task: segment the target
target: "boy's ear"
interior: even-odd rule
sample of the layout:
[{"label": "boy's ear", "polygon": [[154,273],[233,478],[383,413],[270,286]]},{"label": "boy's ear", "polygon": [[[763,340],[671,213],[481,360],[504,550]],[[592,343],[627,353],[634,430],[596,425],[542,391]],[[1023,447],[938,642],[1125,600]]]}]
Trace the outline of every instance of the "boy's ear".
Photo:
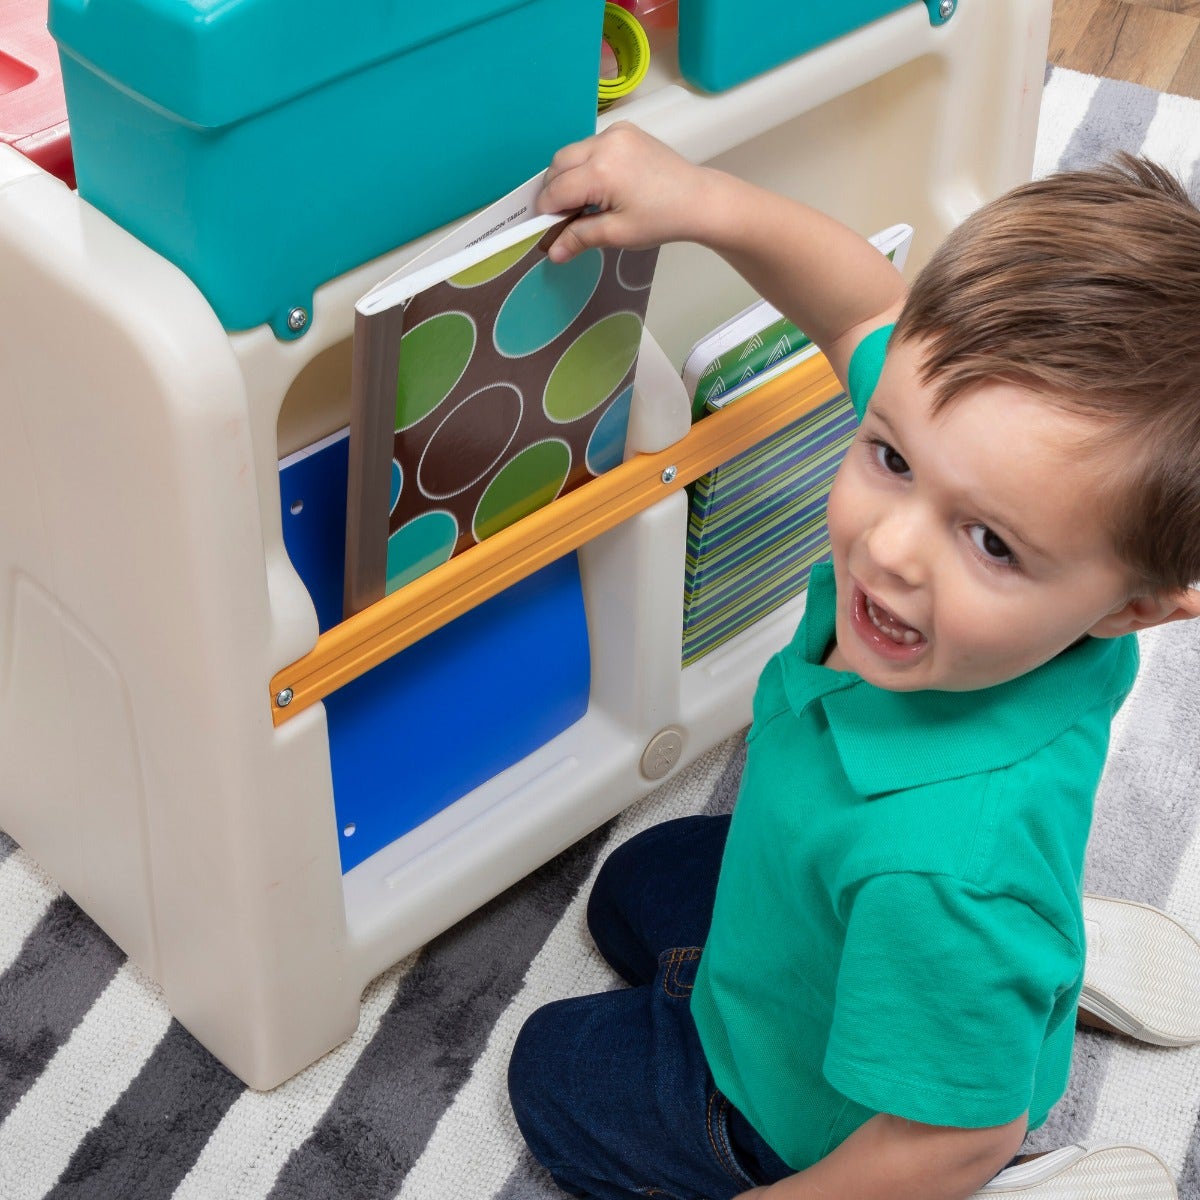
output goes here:
[{"label": "boy's ear", "polygon": [[1200,588],[1186,588],[1163,593],[1133,597],[1121,607],[1108,614],[1087,632],[1098,637],[1114,637],[1179,620],[1200,616]]}]

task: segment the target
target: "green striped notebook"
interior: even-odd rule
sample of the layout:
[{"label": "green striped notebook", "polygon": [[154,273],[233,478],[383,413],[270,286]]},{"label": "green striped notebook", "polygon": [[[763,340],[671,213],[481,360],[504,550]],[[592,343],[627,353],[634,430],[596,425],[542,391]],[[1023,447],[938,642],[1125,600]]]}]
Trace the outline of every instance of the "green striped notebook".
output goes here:
[{"label": "green striped notebook", "polygon": [[682,661],[686,667],[804,590],[812,566],[829,556],[825,506],[834,475],[859,423],[847,395],[841,394],[697,480],[692,492],[686,545]]},{"label": "green striped notebook", "polygon": [[[751,381],[757,375],[791,358],[798,350],[812,346],[811,341],[786,317],[780,316],[744,340],[711,358],[695,380],[689,378],[689,363],[685,363],[683,378],[691,396],[693,421],[703,416],[707,406],[712,402],[728,403],[731,390]],[[765,304],[755,307],[772,312]],[[758,314],[753,310],[746,310],[752,318]]]}]

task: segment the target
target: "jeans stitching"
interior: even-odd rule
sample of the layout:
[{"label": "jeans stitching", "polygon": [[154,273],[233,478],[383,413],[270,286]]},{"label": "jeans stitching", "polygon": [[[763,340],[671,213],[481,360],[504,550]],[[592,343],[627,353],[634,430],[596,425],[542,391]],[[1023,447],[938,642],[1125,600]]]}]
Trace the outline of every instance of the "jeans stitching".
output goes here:
[{"label": "jeans stitching", "polygon": [[[740,1185],[755,1187],[755,1182],[737,1161],[727,1135],[727,1130],[721,1125],[721,1118],[726,1117],[730,1106],[730,1100],[717,1090],[709,1095],[707,1130],[710,1143],[720,1165],[733,1180]],[[713,1115],[713,1106],[719,1097],[719,1105],[717,1115]],[[719,1144],[714,1129],[721,1135]]]},{"label": "jeans stitching", "polygon": [[693,962],[700,958],[702,947],[676,947],[664,952],[665,957],[662,987],[665,994],[672,998],[685,999],[693,992],[694,985],[681,983],[678,977],[679,967],[686,962]]}]

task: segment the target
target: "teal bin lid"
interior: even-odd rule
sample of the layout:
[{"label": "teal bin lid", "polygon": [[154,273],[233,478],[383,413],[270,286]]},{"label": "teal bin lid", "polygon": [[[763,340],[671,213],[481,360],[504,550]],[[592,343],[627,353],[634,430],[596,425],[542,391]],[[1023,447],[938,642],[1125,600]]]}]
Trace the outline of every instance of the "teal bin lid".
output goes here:
[{"label": "teal bin lid", "polygon": [[[721,92],[808,52],[873,21],[904,8],[918,0],[811,0],[806,4],[797,4],[795,0],[678,0],[678,59],[682,76],[693,85],[709,92]],[[955,13],[959,0],[922,0],[932,26],[945,24]]]},{"label": "teal bin lid", "polygon": [[[357,0],[341,9],[323,0],[49,0],[49,28],[63,52],[83,61],[114,85],[199,128],[218,129],[287,102],[324,84],[501,14],[524,7],[532,0],[438,0],[430,4],[407,0]],[[520,49],[497,44],[497,55],[515,55]]]}]

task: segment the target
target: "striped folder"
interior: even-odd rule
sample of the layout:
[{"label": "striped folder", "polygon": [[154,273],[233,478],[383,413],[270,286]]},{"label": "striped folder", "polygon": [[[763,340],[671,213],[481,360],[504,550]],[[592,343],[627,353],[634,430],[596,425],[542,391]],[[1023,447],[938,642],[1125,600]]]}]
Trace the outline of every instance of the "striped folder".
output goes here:
[{"label": "striped folder", "polygon": [[810,567],[829,556],[825,506],[834,475],[859,423],[848,397],[843,393],[698,479],[692,491],[686,547],[682,663],[688,666],[806,588]]},{"label": "striped folder", "polygon": [[[805,589],[811,567],[829,554],[825,507],[832,480],[859,423],[847,396],[843,393],[696,481],[692,488],[685,561],[682,662],[687,667]],[[803,333],[762,298],[702,338],[686,357],[682,374],[693,400],[693,417],[724,406],[818,350]],[[913,238],[912,226],[898,223],[871,236],[869,241],[899,269],[903,267]]]}]

